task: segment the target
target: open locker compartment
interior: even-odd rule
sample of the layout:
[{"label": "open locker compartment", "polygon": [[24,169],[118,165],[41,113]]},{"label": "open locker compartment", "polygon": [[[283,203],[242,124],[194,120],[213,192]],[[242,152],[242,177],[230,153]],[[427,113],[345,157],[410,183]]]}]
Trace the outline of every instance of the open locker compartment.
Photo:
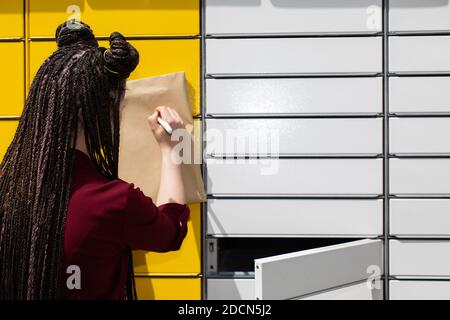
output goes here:
[{"label": "open locker compartment", "polygon": [[[330,299],[343,300],[347,299],[364,300],[383,300],[382,278],[383,274],[383,242],[378,239],[363,239],[359,240],[342,238],[338,239],[310,238],[280,238],[276,239],[250,238],[245,241],[234,239],[217,238],[208,240],[207,300],[238,299],[246,300],[319,299]],[[238,248],[233,249],[233,243],[240,244]]]}]

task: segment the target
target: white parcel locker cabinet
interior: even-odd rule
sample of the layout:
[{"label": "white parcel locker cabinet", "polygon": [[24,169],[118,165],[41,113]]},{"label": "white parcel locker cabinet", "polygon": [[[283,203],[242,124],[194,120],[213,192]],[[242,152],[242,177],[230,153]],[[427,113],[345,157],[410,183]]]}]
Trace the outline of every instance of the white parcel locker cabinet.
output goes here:
[{"label": "white parcel locker cabinet", "polygon": [[398,159],[390,159],[390,193],[396,195],[446,195],[450,194],[450,159],[440,158],[417,159],[403,158]]},{"label": "white parcel locker cabinet", "polygon": [[231,74],[306,74],[317,73],[321,74],[336,73],[380,73],[382,69],[382,42],[380,37],[359,37],[333,38],[322,37],[318,38],[301,38],[235,39],[206,39],[206,74],[217,76]]},{"label": "white parcel locker cabinet", "polygon": [[389,260],[390,268],[390,274],[394,276],[432,277],[450,277],[450,240],[390,240]]},{"label": "white parcel locker cabinet", "polygon": [[390,296],[390,300],[450,300],[450,281],[424,280],[389,280]]},{"label": "white parcel locker cabinet", "polygon": [[371,240],[365,239],[347,243],[291,253],[255,260],[255,288],[256,298],[262,300],[271,300],[292,299],[312,294],[334,289],[352,284],[356,285],[361,282],[371,283],[367,279],[375,280],[380,278],[383,273],[383,246],[381,240]]},{"label": "white parcel locker cabinet", "polygon": [[379,199],[344,200],[288,199],[209,199],[207,207],[207,235],[221,237],[249,237],[260,236],[264,237],[311,236],[317,237],[321,236],[348,237],[374,237],[383,234],[383,200]]},{"label": "white parcel locker cabinet", "polygon": [[412,0],[389,0],[389,27],[390,31],[405,32],[429,32],[450,31],[450,3],[446,0],[428,0],[424,1]]},{"label": "white parcel locker cabinet", "polygon": [[427,114],[432,113],[450,113],[450,77],[445,76],[435,77],[390,77],[389,84],[389,98],[390,102],[389,107],[391,113],[423,113]]},{"label": "white parcel locker cabinet", "polygon": [[380,300],[383,296],[382,283],[379,278],[383,275],[383,248],[381,240],[371,240],[365,239],[340,244],[268,257],[260,259],[255,259],[255,279],[227,279],[207,278],[207,300],[262,299],[306,299],[329,300],[344,300],[348,299],[361,300]]},{"label": "white parcel locker cabinet", "polygon": [[206,159],[208,184],[207,188],[208,194],[228,196],[233,195],[254,195],[258,196],[279,195],[335,195],[376,196],[382,194],[383,189],[382,182],[382,164],[382,159],[288,159],[278,158],[256,159],[210,159]]},{"label": "white parcel locker cabinet", "polygon": [[[367,119],[206,119],[206,138],[207,144],[206,151],[207,155],[246,155],[253,156],[259,154],[258,145],[263,152],[273,155],[327,155],[377,155],[382,153],[382,138],[383,126],[382,119],[371,118]],[[230,143],[223,143],[226,137]],[[224,138],[217,139],[217,135]]]},{"label": "white parcel locker cabinet", "polygon": [[438,154],[450,154],[450,118],[418,118],[390,118],[389,122],[390,130],[390,153],[395,154]]},{"label": "white parcel locker cabinet", "polygon": [[310,114],[377,114],[382,113],[382,77],[368,77],[366,78],[287,78],[237,79],[206,79],[206,115],[232,115],[236,116],[255,115],[264,116]]},{"label": "white parcel locker cabinet", "polygon": [[415,72],[419,73],[428,72],[435,73],[450,72],[450,43],[450,36],[391,36],[389,39],[389,68],[390,72],[399,73],[404,73]]},{"label": "white parcel locker cabinet", "polygon": [[390,234],[398,236],[415,237],[450,237],[450,199],[390,199]]},{"label": "white parcel locker cabinet", "polygon": [[341,0],[337,2],[333,0],[268,0],[252,1],[206,0],[206,34],[268,34],[291,33],[346,33],[377,32],[381,31],[382,19],[381,0]]}]

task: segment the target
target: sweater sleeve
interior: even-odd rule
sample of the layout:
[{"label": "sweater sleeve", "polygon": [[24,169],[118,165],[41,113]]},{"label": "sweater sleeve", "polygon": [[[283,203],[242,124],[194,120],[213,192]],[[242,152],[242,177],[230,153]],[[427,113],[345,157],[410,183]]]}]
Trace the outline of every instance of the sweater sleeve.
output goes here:
[{"label": "sweater sleeve", "polygon": [[156,206],[151,198],[145,196],[139,188],[135,188],[133,184],[130,184],[123,226],[123,240],[125,244],[135,250],[144,250],[158,252],[162,252],[175,251],[179,250],[188,231],[187,224],[190,214],[190,210],[188,206],[174,203],[170,203]]}]

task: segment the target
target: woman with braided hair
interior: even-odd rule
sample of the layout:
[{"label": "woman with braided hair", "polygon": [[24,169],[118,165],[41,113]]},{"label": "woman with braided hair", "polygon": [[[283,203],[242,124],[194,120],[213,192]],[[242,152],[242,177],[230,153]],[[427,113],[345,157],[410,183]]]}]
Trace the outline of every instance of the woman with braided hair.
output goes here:
[{"label": "woman with braided hair", "polygon": [[190,208],[186,205],[180,166],[172,162],[170,155],[174,145],[169,136],[158,123],[158,116],[169,123],[173,129],[182,128],[183,123],[175,111],[167,107],[160,107],[147,120],[154,135],[161,147],[163,159],[160,190],[155,203],[132,184],[118,178],[120,104],[124,94],[126,80],[138,64],[139,54],[119,32],[111,33],[109,49],[100,47],[90,27],[76,19],[60,24],[56,32],[57,50],[43,63],[33,81],[15,136],[0,166],[0,299],[136,299],[134,284],[131,250],[144,250],[165,252],[179,249],[186,234]]}]

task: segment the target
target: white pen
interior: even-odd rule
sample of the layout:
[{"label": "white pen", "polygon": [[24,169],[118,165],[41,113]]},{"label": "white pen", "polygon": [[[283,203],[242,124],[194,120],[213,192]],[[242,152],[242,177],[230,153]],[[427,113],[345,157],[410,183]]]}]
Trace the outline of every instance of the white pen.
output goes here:
[{"label": "white pen", "polygon": [[172,127],[165,121],[160,117],[157,118],[158,123],[162,126],[167,133],[167,134],[172,135],[173,131]]}]

